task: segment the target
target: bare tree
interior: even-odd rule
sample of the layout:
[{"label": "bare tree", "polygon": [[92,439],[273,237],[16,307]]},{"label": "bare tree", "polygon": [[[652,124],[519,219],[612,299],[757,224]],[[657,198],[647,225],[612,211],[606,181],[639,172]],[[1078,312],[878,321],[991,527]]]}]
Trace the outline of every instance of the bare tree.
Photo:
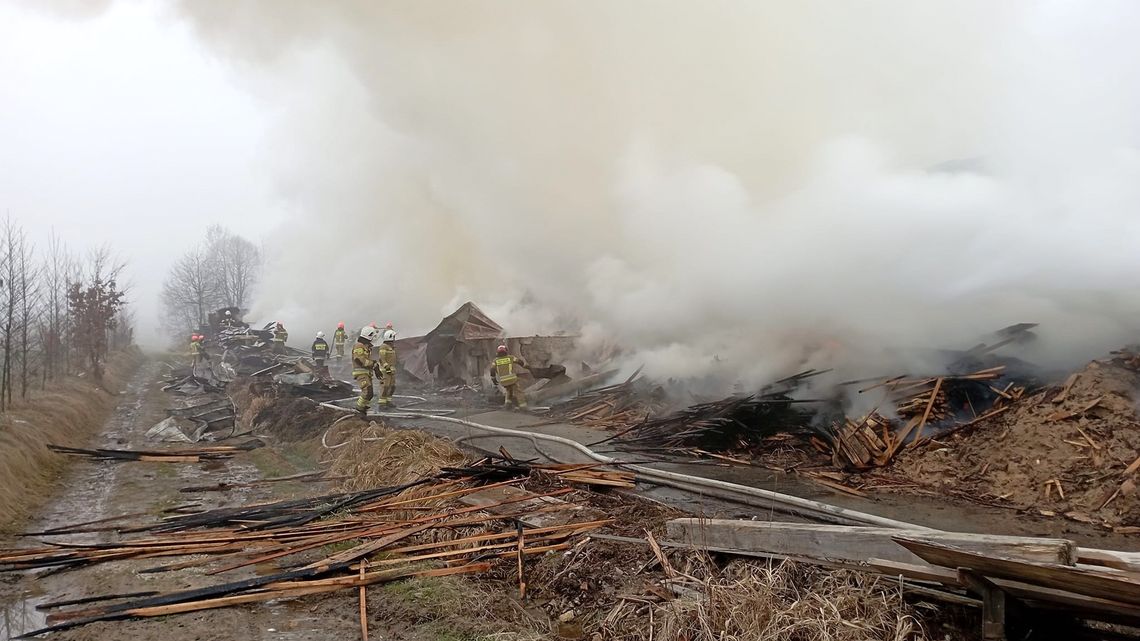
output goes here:
[{"label": "bare tree", "polygon": [[3,303],[0,324],[2,331],[3,358],[0,362],[0,410],[12,403],[16,381],[20,380],[20,396],[27,397],[29,373],[35,351],[31,339],[35,337],[31,332],[38,309],[38,269],[35,263],[33,247],[23,229],[10,218],[6,218],[0,231],[0,279]]},{"label": "bare tree", "polygon": [[46,253],[41,270],[41,279],[42,319],[39,325],[40,343],[43,353],[42,386],[66,371],[68,358],[63,341],[66,330],[68,295],[71,283],[76,276],[76,260],[53,230],[48,240]]},{"label": "bare tree", "polygon": [[204,243],[183,255],[172,267],[164,284],[162,296],[166,322],[185,330],[192,330],[206,323],[210,312],[223,307],[245,307],[257,278],[261,260],[258,248],[248,240],[232,233],[217,224],[208,228]]},{"label": "bare tree", "polygon": [[203,248],[199,247],[188,252],[174,264],[163,286],[162,298],[168,321],[181,328],[192,329],[205,324],[208,312],[221,306],[222,299],[218,290],[215,274],[208,261],[206,253]]},{"label": "bare tree", "polygon": [[219,225],[214,225],[207,230],[206,243],[206,255],[214,274],[218,292],[224,306],[244,307],[254,284],[260,264],[260,253],[253,243],[242,237],[234,234]]},{"label": "bare tree", "polygon": [[20,394],[22,399],[27,397],[29,386],[29,368],[34,353],[39,355],[40,366],[42,366],[42,347],[34,352],[32,341],[36,336],[32,329],[41,311],[41,302],[40,269],[35,260],[32,246],[24,240],[20,254],[18,269],[20,280],[21,303],[19,311],[19,326]]}]

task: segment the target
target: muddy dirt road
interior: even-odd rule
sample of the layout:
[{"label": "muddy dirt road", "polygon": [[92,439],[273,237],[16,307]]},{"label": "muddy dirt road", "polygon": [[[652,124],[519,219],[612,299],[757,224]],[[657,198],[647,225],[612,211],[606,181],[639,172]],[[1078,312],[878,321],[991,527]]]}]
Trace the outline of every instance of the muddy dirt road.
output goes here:
[{"label": "muddy dirt road", "polygon": [[[313,491],[295,483],[279,483],[272,487],[192,494],[178,492],[180,487],[247,480],[296,470],[267,447],[238,458],[194,464],[90,461],[77,459],[60,482],[57,497],[43,509],[38,519],[28,524],[27,530],[33,532],[74,523],[134,514],[137,519],[157,516],[175,506],[196,503],[211,507],[290,497]],[[53,639],[147,640],[272,639],[294,640],[348,638],[359,633],[355,602],[348,597],[336,597],[224,609],[182,616],[95,624],[45,637]],[[163,559],[120,562],[44,576],[0,574],[0,639],[7,639],[44,626],[46,613],[35,607],[48,602],[109,593],[189,588],[217,581],[195,569],[141,575],[138,571],[161,564]],[[100,436],[91,445],[99,447],[156,447],[143,436],[153,424],[165,417],[164,411],[176,401],[161,391],[160,363],[149,360],[134,377]],[[39,537],[46,541],[104,542],[113,540],[111,534],[88,534],[63,537]],[[235,580],[253,575],[231,572]],[[12,541],[0,541],[0,547],[20,544]],[[380,629],[375,638],[389,638]]]}]

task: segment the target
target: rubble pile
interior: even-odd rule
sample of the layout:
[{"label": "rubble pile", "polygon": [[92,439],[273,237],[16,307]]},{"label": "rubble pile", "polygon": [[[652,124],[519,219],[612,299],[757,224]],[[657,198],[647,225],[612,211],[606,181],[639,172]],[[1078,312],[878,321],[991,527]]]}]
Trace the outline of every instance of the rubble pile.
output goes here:
[{"label": "rubble pile", "polygon": [[762,443],[766,438],[785,433],[801,433],[806,438],[810,432],[815,411],[804,408],[820,401],[813,399],[796,399],[791,396],[806,380],[825,372],[816,370],[808,370],[766,386],[759,393],[743,396],[732,396],[716,401],[697,404],[660,418],[644,421],[626,430],[617,440],[623,449],[642,451],[665,451],[682,454],[704,453],[708,451],[749,450]]},{"label": "rubble pile", "polygon": [[1140,496],[1136,491],[1136,474],[1140,467],[1140,423],[1137,419],[1134,393],[1140,386],[1140,355],[1125,351],[1107,362],[1094,362],[1068,378],[1063,385],[1005,400],[1005,404],[959,431],[940,436],[924,448],[916,448],[899,456],[889,474],[925,489],[1052,516],[1061,515],[1079,521],[1099,524],[1124,532],[1140,532]]},{"label": "rubble pile", "polygon": [[894,421],[876,410],[856,419],[848,417],[832,422],[825,441],[818,438],[810,440],[817,450],[830,455],[836,468],[861,470],[887,465],[904,447],[925,442],[924,436],[951,431],[973,424],[979,420],[979,411],[985,412],[981,417],[987,417],[1018,400],[1025,394],[1026,388],[1015,381],[1000,382],[1001,388],[993,384],[1003,377],[1005,366],[997,366],[961,375],[911,379],[900,377],[886,379],[858,392],[862,393],[878,390],[884,391],[884,404],[891,405],[897,417]]},{"label": "rubble pile", "polygon": [[664,392],[660,386],[652,385],[637,377],[637,372],[623,383],[597,388],[583,393],[571,399],[552,405],[549,415],[553,418],[570,422],[579,422],[593,427],[618,429],[642,422],[659,413],[664,407]]},{"label": "rubble pile", "polygon": [[[129,559],[192,556],[192,560],[166,564],[160,560],[145,573],[158,573],[194,567],[214,576],[273,561],[280,569],[250,578],[213,580],[209,585],[171,591],[91,596],[58,604],[76,606],[49,613],[46,627],[24,634],[29,637],[106,620],[167,615],[348,590],[415,577],[492,572],[500,568],[514,574],[521,597],[526,595],[528,566],[547,553],[588,545],[587,534],[614,521],[603,514],[587,515],[581,505],[565,500],[571,488],[534,493],[521,488],[535,468],[519,462],[485,459],[463,467],[450,468],[403,484],[279,501],[184,512],[156,521],[133,523],[117,519],[115,542],[97,545],[59,544],[34,548],[0,549],[0,572],[73,569]],[[584,469],[558,469],[553,474],[574,473],[576,482],[610,481],[610,474]],[[87,532],[105,524],[101,521],[54,529],[53,534]]]}]

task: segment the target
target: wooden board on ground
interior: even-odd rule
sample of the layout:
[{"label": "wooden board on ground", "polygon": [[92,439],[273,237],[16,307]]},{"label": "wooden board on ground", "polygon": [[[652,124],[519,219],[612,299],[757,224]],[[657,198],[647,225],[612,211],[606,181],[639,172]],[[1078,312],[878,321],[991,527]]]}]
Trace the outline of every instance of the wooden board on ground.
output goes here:
[{"label": "wooden board on ground", "polygon": [[[542,497],[509,485],[488,488],[460,497],[459,502],[471,506],[488,506],[487,511],[492,514],[516,514],[530,510],[532,513],[517,519],[528,527],[546,527],[565,524],[573,519],[574,513],[579,507],[552,497]],[[534,498],[523,500],[528,494]]]},{"label": "wooden board on ground", "polygon": [[763,552],[802,557],[860,562],[872,557],[905,563],[926,565],[923,560],[894,541],[892,537],[902,534],[915,540],[933,541],[966,549],[1037,561],[1070,564],[1075,560],[1075,545],[1067,540],[1059,539],[929,531],[903,531],[887,528],[714,519],[682,518],[668,521],[667,530],[670,539],[695,546],[740,550],[743,555],[749,552]]},{"label": "wooden board on ground", "polygon": [[1021,582],[1026,584],[1070,592],[1090,597],[1140,606],[1140,579],[1128,574],[1119,572],[1109,573],[1085,567],[1076,567],[1058,564],[1024,560],[986,554],[906,536],[895,536],[897,542],[930,564],[953,569],[968,568],[989,577]]}]

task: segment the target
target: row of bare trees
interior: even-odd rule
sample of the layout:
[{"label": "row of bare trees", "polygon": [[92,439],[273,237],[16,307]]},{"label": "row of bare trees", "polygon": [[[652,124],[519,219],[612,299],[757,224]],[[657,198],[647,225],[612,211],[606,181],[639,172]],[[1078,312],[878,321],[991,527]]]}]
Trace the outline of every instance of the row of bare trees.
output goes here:
[{"label": "row of bare trees", "polygon": [[124,264],[114,259],[109,248],[100,246],[81,257],[72,252],[54,234],[38,249],[22,227],[9,217],[0,224],[0,413],[10,406],[16,397],[24,398],[35,387],[43,388],[53,381],[79,371],[89,371],[97,380],[101,379],[103,363],[108,351],[131,344],[133,338],[133,324],[125,304],[125,293],[119,281]]},{"label": "row of bare trees", "polygon": [[226,307],[244,308],[249,301],[261,264],[260,250],[252,242],[218,225],[208,228],[204,241],[183,255],[172,267],[163,286],[162,296],[165,320],[171,327],[188,331],[196,329],[206,323],[210,312]]}]

